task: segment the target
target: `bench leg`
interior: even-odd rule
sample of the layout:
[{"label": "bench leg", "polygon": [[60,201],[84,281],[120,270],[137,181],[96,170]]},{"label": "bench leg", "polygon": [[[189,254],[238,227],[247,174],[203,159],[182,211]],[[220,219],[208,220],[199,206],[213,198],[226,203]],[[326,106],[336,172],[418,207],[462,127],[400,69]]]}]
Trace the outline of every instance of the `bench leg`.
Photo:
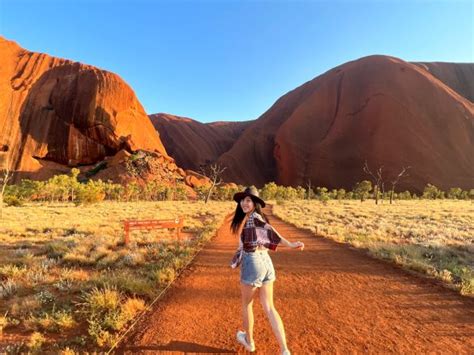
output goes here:
[{"label": "bench leg", "polygon": [[129,230],[128,226],[125,226],[124,229],[124,243],[126,246],[129,242]]}]

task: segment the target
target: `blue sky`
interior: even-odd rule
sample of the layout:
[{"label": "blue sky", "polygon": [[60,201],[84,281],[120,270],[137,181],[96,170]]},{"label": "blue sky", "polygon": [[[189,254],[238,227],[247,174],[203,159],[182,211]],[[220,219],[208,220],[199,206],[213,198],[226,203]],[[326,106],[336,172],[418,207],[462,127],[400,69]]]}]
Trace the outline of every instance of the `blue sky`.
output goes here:
[{"label": "blue sky", "polygon": [[76,1],[0,0],[0,34],[19,43],[24,48],[89,64],[117,73],[130,84],[148,113],[164,112],[192,118],[202,122],[247,120],[258,118],[282,95],[309,80],[342,63],[372,54],[392,55],[408,61],[474,62],[474,10],[472,1],[228,1],[208,1],[80,0]]}]

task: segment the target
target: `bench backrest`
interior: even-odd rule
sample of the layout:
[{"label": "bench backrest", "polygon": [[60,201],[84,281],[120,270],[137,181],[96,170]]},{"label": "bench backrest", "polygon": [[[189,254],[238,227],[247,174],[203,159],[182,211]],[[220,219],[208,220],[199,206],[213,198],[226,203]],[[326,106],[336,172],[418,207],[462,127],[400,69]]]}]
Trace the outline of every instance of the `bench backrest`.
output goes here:
[{"label": "bench backrest", "polygon": [[130,229],[134,229],[163,228],[174,228],[183,227],[183,222],[184,220],[181,216],[180,218],[164,220],[125,220],[124,225]]}]

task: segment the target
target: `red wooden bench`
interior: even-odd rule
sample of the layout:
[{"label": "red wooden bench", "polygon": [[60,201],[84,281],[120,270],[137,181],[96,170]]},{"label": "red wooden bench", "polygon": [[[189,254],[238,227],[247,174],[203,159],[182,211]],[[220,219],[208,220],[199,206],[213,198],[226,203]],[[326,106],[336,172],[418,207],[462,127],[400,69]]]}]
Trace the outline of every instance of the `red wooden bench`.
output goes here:
[{"label": "red wooden bench", "polygon": [[135,230],[148,230],[164,228],[176,228],[176,236],[179,241],[180,237],[180,233],[183,226],[184,221],[183,217],[179,217],[175,219],[159,220],[149,219],[151,220],[133,220],[129,219],[124,221],[124,243],[127,244],[129,243],[129,237],[130,231]]}]

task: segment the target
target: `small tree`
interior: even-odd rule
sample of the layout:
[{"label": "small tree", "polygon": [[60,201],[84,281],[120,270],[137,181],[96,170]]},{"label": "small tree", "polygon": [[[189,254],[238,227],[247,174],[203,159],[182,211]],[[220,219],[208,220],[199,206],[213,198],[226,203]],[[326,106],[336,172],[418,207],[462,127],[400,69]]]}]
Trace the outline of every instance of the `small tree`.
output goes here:
[{"label": "small tree", "polygon": [[345,198],[346,198],[346,193],[345,189],[341,188],[337,190],[336,198],[337,200],[341,200]]},{"label": "small tree", "polygon": [[79,185],[78,176],[80,174],[80,170],[76,168],[72,168],[74,169],[71,169],[71,175],[69,181],[68,187],[70,191],[70,198],[72,202],[74,202],[76,195],[77,190],[79,189]]},{"label": "small tree", "polygon": [[383,181],[382,174],[383,166],[380,166],[375,173],[372,172],[369,167],[367,161],[365,161],[363,169],[364,172],[370,175],[371,175],[374,186],[373,189],[374,189],[374,193],[375,203],[378,204],[379,192],[382,187],[382,193],[383,191]]},{"label": "small tree", "polygon": [[8,157],[6,153],[2,153],[4,154],[0,154],[0,218],[2,218],[3,208],[3,201],[6,188],[8,183],[11,178],[11,173],[9,161]]},{"label": "small tree", "polygon": [[297,186],[296,190],[297,192],[297,199],[305,199],[306,193],[306,192],[305,188],[301,186]]},{"label": "small tree", "polygon": [[440,195],[441,191],[435,186],[431,184],[428,183],[425,187],[423,193],[423,198],[432,199],[436,199],[441,196]]},{"label": "small tree", "polygon": [[468,193],[468,197],[469,199],[473,199],[474,201],[474,189],[470,189]]},{"label": "small tree", "polygon": [[207,166],[201,166],[200,170],[203,175],[207,177],[211,180],[211,185],[209,189],[205,198],[205,203],[207,203],[212,193],[213,189],[223,183],[222,176],[221,178],[222,174],[226,169],[226,167],[222,167],[218,164],[217,163]]},{"label": "small tree", "polygon": [[278,187],[275,182],[270,182],[266,184],[265,184],[261,190],[261,193],[262,199],[267,200],[271,200],[275,199],[276,195],[277,195]]},{"label": "small tree", "polygon": [[319,199],[324,204],[328,203],[327,202],[330,198],[330,196],[326,187],[317,187],[316,189],[316,193],[317,199]]},{"label": "small tree", "polygon": [[283,199],[292,201],[298,198],[298,190],[290,186],[287,187],[283,187],[284,194],[283,195]]},{"label": "small tree", "polygon": [[394,192],[395,188],[398,183],[400,178],[408,176],[407,170],[411,167],[409,166],[407,167],[403,167],[402,169],[395,179],[391,181],[390,200],[390,204],[392,204]]},{"label": "small tree", "polygon": [[313,192],[311,185],[311,181],[309,178],[306,185],[307,189],[307,199],[310,200],[312,198]]},{"label": "small tree", "polygon": [[367,180],[363,180],[355,185],[353,193],[360,198],[361,202],[362,202],[368,197],[370,192],[372,189],[372,184],[371,182]]},{"label": "small tree", "polygon": [[457,187],[455,188],[450,188],[447,195],[449,199],[462,199],[462,192],[463,192],[461,188]]},{"label": "small tree", "polygon": [[399,193],[398,196],[399,199],[408,200],[412,199],[412,195],[411,195],[410,191],[406,190],[407,191],[401,192]]}]

